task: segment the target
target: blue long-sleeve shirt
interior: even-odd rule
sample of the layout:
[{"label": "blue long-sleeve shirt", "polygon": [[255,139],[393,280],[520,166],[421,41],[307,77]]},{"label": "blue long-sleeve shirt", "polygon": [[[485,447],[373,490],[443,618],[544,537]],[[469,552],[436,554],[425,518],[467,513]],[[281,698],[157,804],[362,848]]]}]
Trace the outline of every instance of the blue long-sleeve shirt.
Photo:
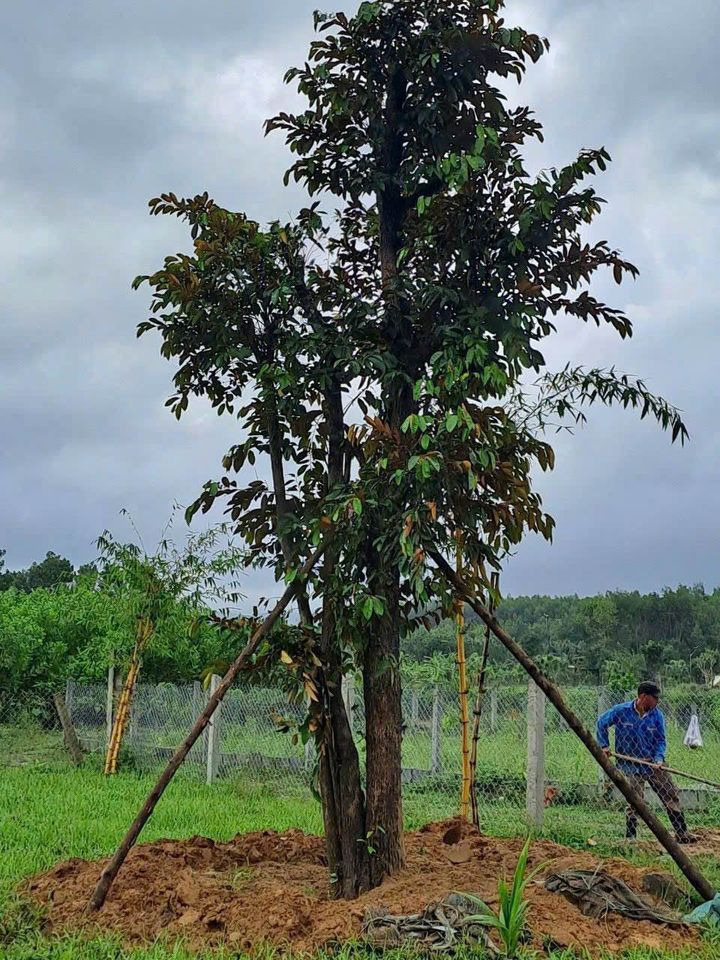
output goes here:
[{"label": "blue long-sleeve shirt", "polygon": [[[615,727],[615,752],[656,763],[664,763],[667,746],[664,714],[657,706],[643,716],[637,711],[634,700],[613,707],[601,715],[597,722],[596,737],[600,747],[609,748],[609,727]],[[649,772],[649,767],[618,760],[617,764],[619,768],[627,772]]]}]

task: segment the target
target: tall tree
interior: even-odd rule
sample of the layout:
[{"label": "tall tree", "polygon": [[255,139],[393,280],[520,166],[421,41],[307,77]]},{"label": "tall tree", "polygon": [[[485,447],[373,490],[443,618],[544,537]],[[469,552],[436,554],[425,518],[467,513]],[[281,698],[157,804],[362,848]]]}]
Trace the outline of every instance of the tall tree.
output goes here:
[{"label": "tall tree", "polygon": [[[191,395],[205,395],[219,412],[237,416],[244,439],[229,450],[223,462],[230,475],[208,483],[186,516],[209,510],[218,498],[226,498],[228,513],[250,547],[248,562],[273,568],[277,578],[291,580],[312,539],[332,524],[326,512],[339,510],[351,468],[343,408],[343,393],[353,373],[348,369],[350,355],[332,304],[333,286],[307,255],[308,244],[319,245],[325,235],[316,211],[307,209],[296,225],[272,223],[267,231],[246,217],[220,208],[205,195],[186,202],[169,193],[151,203],[152,213],[176,215],[188,222],[195,244],[194,256],[169,257],[160,271],[135,283],[149,282],[154,292],[152,315],[138,331],[158,330],[163,338],[163,355],[177,357],[180,365],[174,380],[177,393],[167,402],[179,418],[188,407]],[[330,871],[342,896],[354,896],[369,885],[369,860],[359,759],[341,692],[342,679],[349,653],[336,628],[338,598],[324,591],[320,616],[314,617],[306,590],[298,593],[299,616],[306,636],[305,663],[299,673],[311,692],[311,710],[303,732],[318,739],[319,773]],[[234,476],[255,465],[258,458],[266,458],[268,479],[256,476],[241,485]],[[330,547],[323,562],[322,579],[327,583],[337,564],[337,547]],[[344,510],[354,514],[358,499],[344,504]]]},{"label": "tall tree", "polygon": [[[450,590],[425,559],[431,551],[450,552],[460,529],[466,565],[478,589],[490,591],[490,574],[529,529],[551,538],[553,525],[531,483],[532,470],[553,468],[554,455],[542,432],[555,419],[578,422],[588,402],[635,405],[683,438],[685,429],[676,411],[638,382],[610,371],[574,369],[547,376],[539,343],[560,324],[575,320],[610,325],[626,338],[632,327],[624,313],[593,298],[587,287],[598,270],[609,268],[617,283],[638,271],[605,242],[589,243],[582,234],[603,202],[584,180],[607,166],[606,150],[585,150],[569,165],[529,178],[520,153],[526,141],[543,135],[528,107],[509,107],[499,87],[547,50],[547,41],[503,22],[500,0],[381,0],[361,4],[355,16],[316,14],[318,33],[305,66],[287,73],[309,103],[304,113],[278,115],[266,129],[283,131],[297,160],[286,175],[337,206],[334,224],[325,226],[316,200],[294,225],[271,224],[268,230],[216,206],[206,195],[187,202],[169,194],[152,203],[153,212],[185,216],[195,239],[194,253],[167,259],[164,270],[148,278],[155,291],[152,315],[140,330],[160,329],[164,354],[181,359],[171,406],[181,416],[194,392],[209,395],[219,412],[234,411],[247,390],[254,391],[238,411],[245,438],[225,459],[225,469],[237,472],[258,449],[269,456],[273,485],[255,479],[242,488],[232,476],[207,485],[195,508],[208,509],[223,495],[235,522],[254,546],[256,558],[292,578],[307,540],[334,535],[314,591],[323,598],[320,617],[304,606],[312,656],[301,666],[304,677],[314,662],[324,690],[317,722],[322,756],[334,758],[321,779],[329,853],[341,896],[351,896],[402,866],[400,642],[422,605],[451,608]],[[366,795],[364,799],[337,683],[350,655],[362,665],[366,721]],[[522,387],[530,370],[541,376],[535,394]]]},{"label": "tall tree", "polygon": [[[541,138],[541,127],[527,107],[509,108],[498,84],[514,76],[521,80],[528,61],[537,61],[549,45],[541,37],[504,24],[501,0],[382,0],[362,3],[355,17],[316,14],[320,38],[312,44],[307,63],[286,75],[308,100],[308,109],[298,115],[280,114],[267,127],[284,131],[297,160],[288,174],[313,193],[331,194],[340,201],[338,236],[329,245],[338,279],[367,310],[355,341],[373,347],[376,388],[363,396],[374,417],[360,457],[360,479],[367,509],[365,551],[345,551],[351,573],[366,580],[383,605],[364,650],[367,733],[367,828],[379,840],[378,870],[393,870],[402,863],[400,792],[401,723],[398,654],[410,603],[443,589],[423,563],[429,547],[449,549],[456,530],[463,529],[467,558],[487,588],[486,565],[499,566],[504,553],[529,529],[551,537],[552,526],[529,482],[533,461],[545,469],[553,465],[552,449],[533,431],[519,385],[526,370],[543,370],[539,342],[554,330],[554,316],[611,325],[625,338],[632,330],[626,315],[591,296],[586,287],[598,269],[609,268],[617,282],[638,271],[604,242],[586,243],[580,229],[599,213],[601,201],[582,181],[608,164],[606,150],[585,150],[570,165],[530,178],[523,167],[521,148],[528,139]],[[544,397],[540,412],[574,413],[584,401],[639,403],[680,436],[684,429],[677,415],[639,383],[608,374],[569,370],[557,376],[556,391]]]}]

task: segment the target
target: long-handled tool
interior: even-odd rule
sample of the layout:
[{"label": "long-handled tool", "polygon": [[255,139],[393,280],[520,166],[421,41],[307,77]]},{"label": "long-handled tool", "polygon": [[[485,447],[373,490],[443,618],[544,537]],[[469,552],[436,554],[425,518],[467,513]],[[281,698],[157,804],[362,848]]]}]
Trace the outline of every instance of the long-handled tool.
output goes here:
[{"label": "long-handled tool", "polygon": [[617,759],[636,763],[654,769],[663,770],[668,773],[701,783],[714,788],[720,791],[720,784],[701,777],[666,766],[642,759],[629,756],[617,753],[611,752],[611,756]]}]

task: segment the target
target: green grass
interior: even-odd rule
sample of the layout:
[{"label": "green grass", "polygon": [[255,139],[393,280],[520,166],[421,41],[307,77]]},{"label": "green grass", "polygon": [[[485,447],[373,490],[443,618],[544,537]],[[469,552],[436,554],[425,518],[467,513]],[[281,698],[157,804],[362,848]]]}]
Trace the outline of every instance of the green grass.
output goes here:
[{"label": "green grass", "polygon": [[[94,859],[112,852],[154,782],[154,775],[121,774],[111,780],[104,778],[99,770],[71,770],[60,768],[49,772],[10,767],[0,773],[0,808],[2,819],[0,834],[0,897],[4,896],[20,878],[47,868],[58,861],[72,857]],[[322,829],[319,805],[308,795],[281,795],[259,785],[249,787],[233,782],[219,782],[211,787],[179,776],[170,786],[142,835],[143,841],[165,838],[181,838],[199,834],[225,841],[238,833],[272,827],[281,830],[293,827],[316,833]]]},{"label": "green grass", "polygon": [[[72,770],[62,760],[46,768],[30,764],[0,769],[0,912],[6,919],[0,922],[0,959],[5,960],[190,960],[181,945],[158,944],[148,949],[131,950],[108,938],[86,942],[71,938],[47,940],[38,933],[38,917],[14,897],[12,891],[21,879],[70,857],[97,858],[112,852],[155,779],[153,775],[126,772],[108,781],[91,762],[81,770]],[[184,838],[198,833],[223,841],[240,832],[272,827],[280,830],[293,827],[316,833],[321,829],[320,809],[307,790],[288,791],[288,784],[271,783],[220,781],[211,787],[182,775],[170,787],[140,839],[145,842],[160,838]],[[589,836],[599,842],[593,852],[608,855],[628,854],[612,837],[613,832],[622,821],[622,811],[602,811],[578,805],[548,809],[546,836],[584,849]],[[452,797],[432,790],[408,788],[406,806],[409,827],[415,827],[429,819],[447,816],[452,810]],[[484,829],[489,833],[516,834],[522,818],[517,806],[497,804],[484,812]],[[720,941],[683,953],[629,952],[623,960],[719,960]],[[712,881],[720,885],[720,862],[713,860],[702,863]],[[642,863],[658,862],[647,852],[631,850],[630,857]],[[363,950],[341,950],[345,960],[366,960]],[[575,954],[553,954],[553,960],[575,960]]]}]

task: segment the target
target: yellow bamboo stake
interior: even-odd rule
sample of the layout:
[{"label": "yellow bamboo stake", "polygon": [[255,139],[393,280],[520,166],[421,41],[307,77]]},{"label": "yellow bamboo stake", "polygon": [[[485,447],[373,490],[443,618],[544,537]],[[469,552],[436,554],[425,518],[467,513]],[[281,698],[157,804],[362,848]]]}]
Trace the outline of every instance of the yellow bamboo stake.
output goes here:
[{"label": "yellow bamboo stake", "polygon": [[[460,817],[468,820],[470,801],[470,757],[468,691],[465,645],[465,631],[464,602],[459,598],[455,604],[457,659],[459,682],[461,729],[462,772],[462,780],[460,804]],[[457,568],[458,576],[462,576],[462,546],[459,534],[457,540]]]},{"label": "yellow bamboo stake", "polygon": [[132,661],[119,699],[117,712],[113,726],[110,743],[108,749],[104,771],[107,776],[117,773],[117,763],[120,749],[129,717],[131,701],[137,677],[139,666],[136,656],[136,651],[134,651]]},{"label": "yellow bamboo stake", "polygon": [[153,625],[148,619],[144,618],[139,621],[135,644],[128,673],[119,698],[117,712],[113,725],[104,768],[104,775],[114,775],[117,771],[117,765],[120,750],[129,718],[132,700],[140,669],[140,657],[153,632]]}]

